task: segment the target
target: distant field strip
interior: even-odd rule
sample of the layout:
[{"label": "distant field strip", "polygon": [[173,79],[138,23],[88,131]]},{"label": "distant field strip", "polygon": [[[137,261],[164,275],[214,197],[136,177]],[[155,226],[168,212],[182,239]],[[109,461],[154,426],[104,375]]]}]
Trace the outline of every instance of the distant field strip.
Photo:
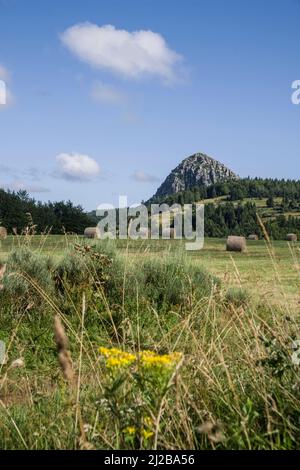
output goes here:
[{"label": "distant field strip", "polygon": [[[299,305],[300,299],[299,293],[300,281],[300,242],[290,244],[284,241],[273,241],[271,248],[271,254],[265,241],[247,241],[247,252],[242,254],[225,252],[225,239],[206,238],[204,249],[188,253],[195,263],[200,263],[212,273],[220,277],[227,286],[241,286],[250,290],[254,296],[259,299],[263,296],[269,302],[282,304],[288,302],[294,306]],[[113,243],[123,255],[134,258],[138,256],[168,256],[184,250],[184,240],[118,240],[106,242],[87,242],[82,236],[49,235],[30,237],[29,243],[32,248],[52,255],[57,258],[61,256],[69,246],[75,243],[103,243]],[[0,255],[3,259],[11,249],[26,243],[26,237],[9,237],[0,244]]]}]

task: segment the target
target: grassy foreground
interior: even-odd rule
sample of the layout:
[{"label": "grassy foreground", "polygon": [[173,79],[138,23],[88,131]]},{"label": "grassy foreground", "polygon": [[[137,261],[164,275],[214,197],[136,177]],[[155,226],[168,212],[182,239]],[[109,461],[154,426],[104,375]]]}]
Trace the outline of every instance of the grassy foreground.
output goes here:
[{"label": "grassy foreground", "polygon": [[232,254],[224,252],[224,240],[207,240],[203,251],[186,254],[180,241],[126,241],[87,243],[78,237],[36,237],[9,238],[0,246],[0,264],[7,266],[0,283],[0,339],[6,343],[6,363],[0,366],[0,449],[7,449],[142,449],[294,449],[300,446],[300,382],[296,340],[300,340],[299,319],[300,244],[249,242],[247,254]]}]

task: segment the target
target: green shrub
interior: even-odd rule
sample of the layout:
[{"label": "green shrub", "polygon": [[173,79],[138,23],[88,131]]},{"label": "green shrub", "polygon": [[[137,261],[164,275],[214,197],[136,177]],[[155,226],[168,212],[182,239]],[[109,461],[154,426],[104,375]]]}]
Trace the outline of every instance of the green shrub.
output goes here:
[{"label": "green shrub", "polygon": [[54,272],[54,276],[56,287],[62,292],[67,288],[76,288],[80,290],[87,288],[95,287],[100,284],[104,284],[108,277],[109,273],[109,269],[113,261],[113,253],[110,249],[108,252],[103,248],[96,245],[76,245],[70,248],[60,260],[56,266]]},{"label": "green shrub", "polygon": [[138,269],[137,276],[140,294],[153,304],[159,309],[163,307],[168,308],[171,306],[185,306],[194,299],[199,299],[210,295],[212,287],[219,284],[218,280],[210,275],[203,267],[193,265],[187,261],[185,257],[177,256],[179,257],[168,258],[161,260],[157,258],[153,259],[147,259],[135,268]]},{"label": "green shrub", "polygon": [[51,274],[52,266],[52,262],[50,258],[33,251],[26,247],[21,247],[11,252],[6,262],[7,267],[3,282],[3,289],[0,293],[1,303],[7,302],[7,305],[12,306],[17,310],[23,307],[28,307],[28,305],[41,306],[44,301],[43,294],[53,292],[54,287]]},{"label": "green shrub", "polygon": [[227,304],[230,304],[236,307],[246,306],[249,304],[250,300],[250,295],[248,291],[242,288],[237,288],[233,287],[235,288],[230,288],[226,293],[225,300]]}]

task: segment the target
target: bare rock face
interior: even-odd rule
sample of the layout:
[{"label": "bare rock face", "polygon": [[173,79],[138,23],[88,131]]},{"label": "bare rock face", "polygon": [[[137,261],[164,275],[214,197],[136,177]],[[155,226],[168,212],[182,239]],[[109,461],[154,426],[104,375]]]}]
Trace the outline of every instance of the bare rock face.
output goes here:
[{"label": "bare rock face", "polygon": [[173,170],[161,185],[153,197],[153,199],[184,191],[197,186],[209,186],[219,182],[238,178],[238,176],[223,164],[212,158],[202,153],[197,153],[185,159]]}]

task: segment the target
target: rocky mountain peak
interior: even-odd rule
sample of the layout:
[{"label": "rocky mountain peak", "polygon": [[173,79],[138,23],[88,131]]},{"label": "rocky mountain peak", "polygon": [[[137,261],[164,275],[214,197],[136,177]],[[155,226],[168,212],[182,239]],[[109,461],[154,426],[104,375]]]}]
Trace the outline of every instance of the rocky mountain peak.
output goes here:
[{"label": "rocky mountain peak", "polygon": [[209,186],[218,182],[238,178],[236,174],[227,167],[218,161],[202,153],[197,153],[184,159],[168,176],[158,189],[153,198],[161,198],[161,197],[184,191],[197,186]]}]

